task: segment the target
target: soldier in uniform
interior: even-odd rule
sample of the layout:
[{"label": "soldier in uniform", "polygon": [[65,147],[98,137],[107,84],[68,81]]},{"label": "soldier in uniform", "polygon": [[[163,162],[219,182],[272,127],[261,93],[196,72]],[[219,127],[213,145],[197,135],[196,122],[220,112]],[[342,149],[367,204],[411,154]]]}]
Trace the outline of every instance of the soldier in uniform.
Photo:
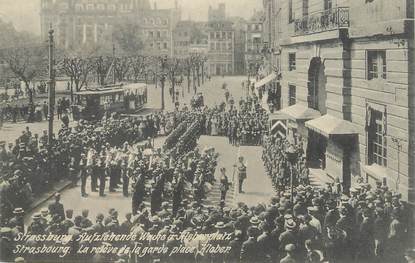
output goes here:
[{"label": "soldier in uniform", "polygon": [[96,166],[98,167],[96,167],[99,179],[99,196],[104,197],[105,195],[105,185],[106,181],[105,162],[105,157],[102,152],[101,154],[97,161]]},{"label": "soldier in uniform", "polygon": [[229,183],[230,185],[228,178],[226,174],[226,170],[223,166],[220,170],[221,174],[220,181],[221,201],[225,201],[227,191],[229,190]]},{"label": "soldier in uniform", "polygon": [[81,196],[83,197],[87,197],[88,195],[86,192],[86,182],[88,174],[87,169],[87,163],[86,156],[83,152],[81,155],[81,158],[79,164],[79,176],[81,179]]},{"label": "soldier in uniform", "polygon": [[244,162],[244,159],[241,155],[238,159],[238,163],[233,166],[236,167],[238,175],[239,187],[239,193],[244,193],[242,189],[243,189],[243,183],[244,181],[247,177],[247,168]]}]

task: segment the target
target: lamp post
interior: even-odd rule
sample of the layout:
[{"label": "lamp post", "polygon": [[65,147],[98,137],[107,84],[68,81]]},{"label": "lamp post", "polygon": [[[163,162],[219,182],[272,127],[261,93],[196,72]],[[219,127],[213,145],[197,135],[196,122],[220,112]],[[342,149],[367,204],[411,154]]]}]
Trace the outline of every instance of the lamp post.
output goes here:
[{"label": "lamp post", "polygon": [[49,34],[49,85],[48,96],[49,100],[48,115],[48,145],[50,150],[52,146],[53,127],[55,96],[55,87],[54,66],[54,56],[53,52],[54,44],[54,35],[53,37],[54,30],[50,27]]},{"label": "lamp post", "polygon": [[290,199],[292,206],[293,204],[293,192],[294,188],[293,181],[294,177],[293,172],[293,167],[297,159],[297,153],[295,149],[291,144],[286,150],[286,154],[288,162],[290,163],[290,190],[291,188]]},{"label": "lamp post", "polygon": [[166,76],[165,71],[166,66],[167,62],[167,56],[163,56],[165,57],[161,57],[161,110],[163,111],[165,109],[165,105],[164,92]]}]

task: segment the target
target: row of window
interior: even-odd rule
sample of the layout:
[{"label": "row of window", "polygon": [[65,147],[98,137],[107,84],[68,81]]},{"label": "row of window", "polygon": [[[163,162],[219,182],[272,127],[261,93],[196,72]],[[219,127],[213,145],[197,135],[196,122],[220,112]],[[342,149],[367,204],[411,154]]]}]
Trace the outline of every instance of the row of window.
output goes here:
[{"label": "row of window", "polygon": [[174,42],[176,47],[180,47],[178,46],[184,47],[189,46],[189,41],[176,41]]},{"label": "row of window", "polygon": [[[368,50],[366,58],[366,70],[367,74],[366,78],[369,80],[374,79],[386,79],[387,75],[386,50]],[[288,71],[292,71],[296,70],[296,53],[288,53]]]},{"label": "row of window", "polygon": [[167,19],[157,18],[144,18],[143,21],[144,24],[147,25],[166,25],[168,24],[168,20]]},{"label": "row of window", "polygon": [[168,49],[168,44],[167,42],[161,43],[162,42],[157,42],[155,43],[153,42],[149,44],[150,48],[153,49],[157,49],[159,50],[164,49],[164,50]]},{"label": "row of window", "polygon": [[210,39],[226,39],[224,38],[232,39],[233,33],[234,32],[223,32],[217,31],[219,32],[210,32]]},{"label": "row of window", "polygon": [[248,24],[247,27],[247,31],[262,31],[262,24]]},{"label": "row of window", "polygon": [[[96,4],[91,3],[87,4],[77,3],[75,6],[75,10],[78,11],[83,11],[85,10],[90,11],[94,10],[103,11],[107,10],[111,11],[115,11],[117,8],[115,4],[102,4],[104,3]],[[129,5],[120,5],[120,9],[123,10],[129,10],[131,9]],[[66,9],[70,7],[64,3],[61,7],[62,9]]]},{"label": "row of window", "polygon": [[[295,17],[295,15],[293,9],[293,0],[288,0],[288,22],[291,23],[294,21]],[[309,0],[302,0],[302,13],[303,17],[306,16],[308,16],[309,12]],[[324,0],[324,10],[329,10],[333,8],[333,0]]]},{"label": "row of window", "polygon": [[166,38],[168,34],[168,32],[164,30],[165,31],[149,31],[147,32],[147,36],[150,38]]},{"label": "row of window", "polygon": [[176,34],[181,37],[184,36],[182,37],[187,37],[188,36],[188,32],[186,31],[182,32],[180,31],[179,30]]},{"label": "row of window", "polygon": [[233,49],[233,47],[232,42],[227,42],[229,43],[223,42],[211,42],[210,45],[210,51],[228,51]]}]

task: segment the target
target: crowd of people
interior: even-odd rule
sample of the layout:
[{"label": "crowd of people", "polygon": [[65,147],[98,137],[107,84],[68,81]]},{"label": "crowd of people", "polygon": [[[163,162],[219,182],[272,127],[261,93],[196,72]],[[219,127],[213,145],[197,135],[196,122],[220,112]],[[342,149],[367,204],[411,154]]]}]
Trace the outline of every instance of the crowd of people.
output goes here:
[{"label": "crowd of people", "polygon": [[[13,217],[8,226],[1,229],[2,261],[27,258],[34,262],[41,262],[57,260],[58,254],[27,254],[21,246],[41,247],[42,241],[31,240],[18,242],[13,239],[21,233],[38,234],[72,235],[72,239],[62,244],[70,249],[65,257],[59,258],[60,262],[233,262],[368,262],[406,262],[405,258],[414,260],[414,250],[407,250],[413,228],[411,214],[407,204],[385,186],[379,185],[373,189],[367,184],[362,184],[352,189],[350,197],[339,196],[328,188],[317,188],[299,185],[292,194],[289,190],[278,190],[268,204],[260,204],[250,207],[241,202],[234,208],[226,207],[223,202],[216,206],[206,206],[196,201],[181,200],[177,208],[174,197],[172,203],[161,201],[157,209],[141,204],[133,211],[121,219],[116,209],[101,212],[93,220],[86,209],[76,216],[71,209],[64,210],[57,194],[54,202],[41,212],[33,215],[33,222],[28,226],[22,225],[22,210],[16,209]],[[139,240],[142,247],[165,247],[169,251],[165,253],[150,252],[146,254],[134,253],[76,253],[77,249],[88,241],[81,241],[76,238],[83,234],[112,236],[116,234],[132,235],[138,238],[145,233],[166,235],[167,239],[157,240]],[[127,245],[133,252],[136,242],[102,241],[94,240],[94,246],[111,249]],[[175,167],[171,183],[176,186],[172,192],[174,196],[185,175]],[[186,239],[191,235],[220,235],[227,235],[227,239]],[[163,178],[153,174],[155,185]],[[21,252],[14,254],[10,252],[18,245]],[[176,247],[184,248],[177,253],[169,254]],[[208,155],[202,154],[196,166]],[[227,253],[218,253],[220,248],[225,249]],[[167,237],[183,235],[182,239]]]},{"label": "crowd of people", "polygon": [[[15,123],[19,121],[32,122],[38,122],[48,119],[48,104],[45,100],[43,103],[37,102],[32,105],[23,103],[24,104],[14,103],[7,103],[0,107],[0,118],[2,122],[11,121],[9,122]],[[59,119],[70,111],[70,100],[63,97],[58,99],[57,104],[56,111],[58,119]]]},{"label": "crowd of people", "polygon": [[225,103],[219,106],[211,109],[207,114],[205,128],[206,126],[205,134],[213,136],[225,136],[229,138],[229,143],[236,146],[243,145],[261,145],[263,136],[267,130],[267,126],[268,116],[263,108],[259,104],[258,98],[254,93],[253,97],[247,95],[246,99],[241,99],[239,102],[239,109],[233,106],[232,101],[228,101],[229,108],[227,108]]}]

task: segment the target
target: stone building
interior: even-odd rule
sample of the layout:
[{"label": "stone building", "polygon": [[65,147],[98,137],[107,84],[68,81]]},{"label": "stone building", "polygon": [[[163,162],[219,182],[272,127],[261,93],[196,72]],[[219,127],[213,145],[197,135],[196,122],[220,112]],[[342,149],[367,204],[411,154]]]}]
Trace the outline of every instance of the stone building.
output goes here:
[{"label": "stone building", "polygon": [[[307,160],[314,173],[319,173],[332,179],[339,178],[346,193],[351,186],[361,181],[373,184],[377,181],[387,184],[390,189],[401,193],[404,199],[414,203],[415,147],[414,30],[414,0],[391,1],[387,0],[355,1],[337,0],[263,0],[282,12],[273,17],[277,33],[270,40],[278,45],[280,61],[271,62],[279,65],[281,76],[279,81],[282,90],[281,101],[283,109],[277,112],[278,117],[287,121],[289,129],[288,137],[295,142],[302,141],[307,155]],[[265,12],[274,12],[266,9]]]},{"label": "stone building", "polygon": [[244,18],[238,17],[229,17],[227,20],[232,22],[232,26],[234,30],[234,70],[233,74],[238,75],[243,75],[246,73],[245,52],[246,27],[246,21]]},{"label": "stone building", "polygon": [[102,45],[108,43],[113,44],[112,35],[115,25],[123,19],[129,19],[130,21],[137,22],[142,26],[144,47],[143,53],[148,54],[162,54],[171,55],[172,50],[172,29],[180,19],[180,10],[176,0],[174,8],[168,9],[157,9],[156,3],[151,8],[149,0],[41,0],[41,33],[42,39],[47,40],[50,25],[52,25],[55,31],[55,37],[57,45],[65,48],[74,49],[81,49],[87,46]]},{"label": "stone building", "polygon": [[213,21],[208,23],[208,71],[210,75],[232,75],[234,72],[234,29],[231,21]]},{"label": "stone building", "polygon": [[210,75],[230,75],[234,74],[235,56],[235,31],[233,25],[233,23],[226,18],[225,5],[226,4],[220,3],[217,9],[209,7],[207,27],[208,43],[208,63],[207,70]]},{"label": "stone building", "polygon": [[253,77],[257,76],[259,68],[262,63],[263,57],[262,53],[263,45],[263,25],[264,13],[259,11],[255,11],[252,17],[247,21],[245,31],[246,31],[245,36],[245,59],[246,71],[250,78],[252,75]]},{"label": "stone building", "polygon": [[208,38],[206,32],[206,22],[198,22],[188,20],[184,21],[179,21],[176,26],[173,30],[174,52],[174,56],[180,58],[184,58],[188,57],[192,54],[197,54],[206,55]]}]

